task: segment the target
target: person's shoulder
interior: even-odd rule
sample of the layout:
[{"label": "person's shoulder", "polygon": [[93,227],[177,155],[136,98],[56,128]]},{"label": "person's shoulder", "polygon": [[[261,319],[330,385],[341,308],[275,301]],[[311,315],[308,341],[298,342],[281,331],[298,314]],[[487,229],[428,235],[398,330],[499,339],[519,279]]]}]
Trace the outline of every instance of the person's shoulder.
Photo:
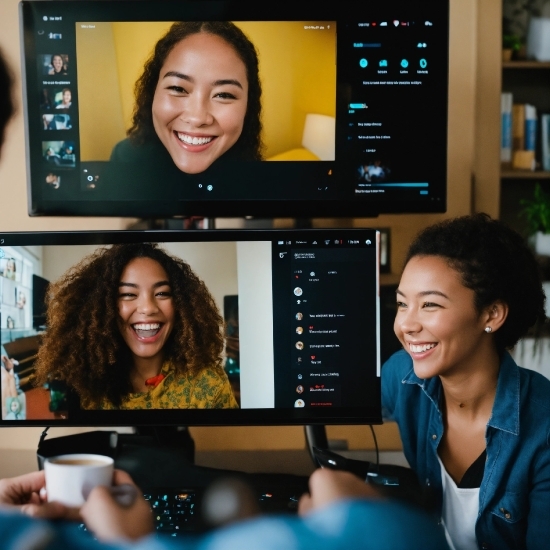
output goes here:
[{"label": "person's shoulder", "polygon": [[122,162],[131,160],[134,156],[139,148],[134,144],[132,142],[129,138],[125,138],[117,143],[113,148],[111,155],[111,160]]}]

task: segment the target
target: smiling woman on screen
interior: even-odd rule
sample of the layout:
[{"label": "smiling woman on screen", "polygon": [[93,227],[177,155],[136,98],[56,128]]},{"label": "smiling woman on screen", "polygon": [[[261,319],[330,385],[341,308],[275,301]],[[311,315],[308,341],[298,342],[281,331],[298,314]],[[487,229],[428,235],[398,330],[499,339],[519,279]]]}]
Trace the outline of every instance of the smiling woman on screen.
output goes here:
[{"label": "smiling woman on screen", "polygon": [[115,146],[110,160],[118,162],[140,162],[145,154],[154,160],[160,144],[164,147],[179,170],[190,175],[203,172],[222,157],[237,160],[261,160],[261,92],[257,54],[254,46],[239,28],[230,22],[175,22],[166,35],[159,40],[135,87],[136,100],[132,126],[128,132],[128,138]]},{"label": "smiling woman on screen", "polygon": [[48,289],[47,327],[36,365],[36,384],[43,384],[51,380],[61,380],[77,394],[83,407],[89,409],[238,408],[222,364],[223,338],[222,333],[223,321],[207,288],[183,260],[170,256],[154,244],[122,244],[100,249],[70,270]]}]

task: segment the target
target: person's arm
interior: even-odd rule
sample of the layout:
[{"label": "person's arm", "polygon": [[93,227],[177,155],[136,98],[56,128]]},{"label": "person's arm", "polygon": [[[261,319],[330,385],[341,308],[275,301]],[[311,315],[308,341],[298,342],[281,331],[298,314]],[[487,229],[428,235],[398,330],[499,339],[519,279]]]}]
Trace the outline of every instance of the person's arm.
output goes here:
[{"label": "person's arm", "polygon": [[78,510],[69,508],[57,502],[49,503],[40,495],[45,486],[45,482],[44,471],[38,471],[16,477],[0,479],[0,507],[15,509],[23,513],[32,517],[50,519],[60,519],[79,520],[79,515]]},{"label": "person's arm", "polygon": [[86,526],[100,541],[109,542],[128,540],[137,540],[153,532],[154,528],[151,508],[129,475],[123,471],[117,470],[114,477],[113,487],[109,488],[100,486],[93,489],[79,512]]},{"label": "person's arm", "polygon": [[272,549],[290,548],[297,550],[331,550],[346,549],[377,550],[381,549],[404,550],[419,548],[426,550],[448,550],[443,531],[430,517],[419,511],[392,500],[378,497],[371,487],[348,472],[323,469],[314,472],[310,479],[310,495],[302,498],[299,507],[300,517],[285,515],[260,517],[212,531],[202,538],[195,539],[199,550],[226,550],[236,548]]}]

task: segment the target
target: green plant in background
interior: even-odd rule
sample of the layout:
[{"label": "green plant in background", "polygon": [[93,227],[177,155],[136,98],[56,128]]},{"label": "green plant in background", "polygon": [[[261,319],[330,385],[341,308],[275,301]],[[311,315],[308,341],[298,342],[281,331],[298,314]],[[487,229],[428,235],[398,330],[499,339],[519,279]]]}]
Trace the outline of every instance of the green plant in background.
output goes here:
[{"label": "green plant in background", "polygon": [[523,199],[519,201],[522,208],[519,215],[524,218],[527,224],[530,235],[540,231],[546,234],[550,234],[550,195],[543,190],[540,183],[536,183],[532,199]]},{"label": "green plant in background", "polygon": [[503,35],[502,40],[502,49],[509,49],[514,52],[518,52],[521,48],[522,44],[521,39],[516,35]]}]

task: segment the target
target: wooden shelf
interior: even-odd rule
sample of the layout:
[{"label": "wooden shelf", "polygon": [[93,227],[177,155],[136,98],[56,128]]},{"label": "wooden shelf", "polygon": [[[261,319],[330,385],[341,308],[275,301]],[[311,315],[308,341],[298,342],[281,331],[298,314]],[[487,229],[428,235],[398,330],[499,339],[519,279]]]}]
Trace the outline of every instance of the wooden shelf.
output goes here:
[{"label": "wooden shelf", "polygon": [[502,170],[501,173],[501,179],[530,179],[528,180],[537,179],[550,179],[550,172],[548,171],[509,170]]},{"label": "wooden shelf", "polygon": [[528,61],[510,61],[508,62],[502,62],[502,69],[550,69],[550,62]]}]

